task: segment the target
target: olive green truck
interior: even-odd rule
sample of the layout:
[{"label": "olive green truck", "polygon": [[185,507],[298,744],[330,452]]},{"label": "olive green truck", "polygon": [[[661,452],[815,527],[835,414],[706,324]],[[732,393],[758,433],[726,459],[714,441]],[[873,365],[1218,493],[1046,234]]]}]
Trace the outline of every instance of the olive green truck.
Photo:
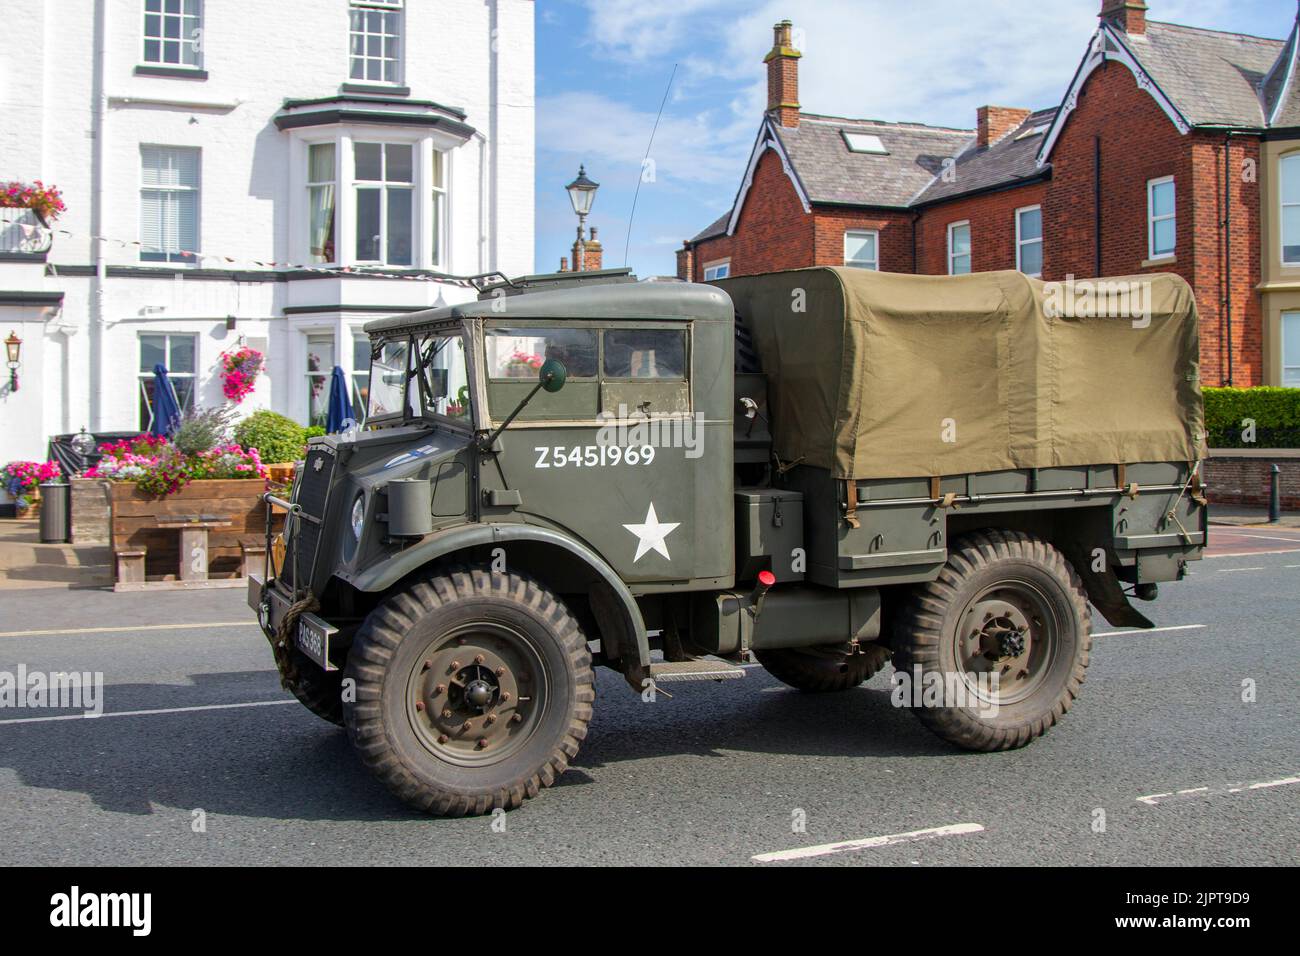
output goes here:
[{"label": "olive green truck", "polygon": [[1009,273],[927,278],[823,267],[698,284],[637,280],[624,270],[513,280],[476,278],[477,301],[370,322],[372,358],[365,426],[310,441],[288,496],[267,495],[288,517],[249,593],[285,684],[314,714],[345,726],[362,759],[399,797],[430,813],[456,815],[512,808],[554,782],[576,756],[595,707],[595,666],[614,669],[648,702],[671,696],[670,681],[742,678],[754,664],[802,692],[847,691],[893,661],[893,697],[954,746],[987,752],[1024,745],[1059,722],[1079,693],[1090,655],[1090,605],[1113,626],[1151,627],[1129,599],[1153,600],[1159,583],[1180,579],[1207,541],[1196,310],[1190,289],[1176,276],[1146,276],[1080,292]]}]

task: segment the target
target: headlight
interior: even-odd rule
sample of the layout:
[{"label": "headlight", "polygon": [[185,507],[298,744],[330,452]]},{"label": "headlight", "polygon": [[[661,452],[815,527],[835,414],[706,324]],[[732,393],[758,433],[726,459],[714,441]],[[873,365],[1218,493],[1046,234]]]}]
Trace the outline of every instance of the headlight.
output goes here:
[{"label": "headlight", "polygon": [[351,527],[354,537],[359,541],[363,528],[365,509],[365,499],[364,495],[359,495],[355,501],[351,513]]}]

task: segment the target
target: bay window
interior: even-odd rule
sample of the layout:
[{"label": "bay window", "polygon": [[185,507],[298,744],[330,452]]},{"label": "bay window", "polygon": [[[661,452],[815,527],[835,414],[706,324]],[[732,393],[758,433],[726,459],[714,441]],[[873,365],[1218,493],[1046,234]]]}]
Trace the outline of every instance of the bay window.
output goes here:
[{"label": "bay window", "polygon": [[328,413],[328,403],[330,380],[335,362],[334,333],[310,333],[306,336],[307,422],[309,426],[325,426]]},{"label": "bay window", "polygon": [[309,217],[309,251],[311,263],[331,263],[335,261],[335,198],[336,176],[335,168],[336,146],[332,143],[309,144],[307,178]]},{"label": "bay window", "polygon": [[1281,202],[1281,230],[1282,264],[1287,265],[1300,265],[1300,153],[1293,153],[1282,158],[1280,162]]}]

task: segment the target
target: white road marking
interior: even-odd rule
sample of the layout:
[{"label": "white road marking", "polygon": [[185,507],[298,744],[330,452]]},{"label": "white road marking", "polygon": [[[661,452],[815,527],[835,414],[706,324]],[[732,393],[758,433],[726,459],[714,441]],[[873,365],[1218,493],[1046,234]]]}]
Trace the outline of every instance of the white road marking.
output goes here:
[{"label": "white road marking", "polygon": [[1187,797],[1232,794],[1296,784],[1300,782],[1300,776],[1292,776],[1274,780],[1245,784],[1213,787],[1205,786],[1143,796],[1134,798],[1139,802],[1155,807],[1160,802]]},{"label": "white road marking", "polygon": [[750,858],[755,862],[773,862],[816,857],[857,850],[932,839],[944,836],[983,832],[984,826],[973,823],[964,823],[831,844],[826,844],[758,854]]},{"label": "white road marking", "polygon": [[238,703],[206,705],[186,707],[102,713],[98,715],[91,713],[68,714],[42,717],[0,720],[0,726],[15,724],[20,724],[77,720],[95,720],[119,717],[148,716],[155,715],[187,713],[256,707],[275,706],[298,703],[296,700],[274,700]]},{"label": "white road marking", "polygon": [[250,620],[238,621],[209,622],[190,624],[166,624],[77,628],[76,627],[34,630],[0,632],[0,637],[17,637],[123,632],[132,632],[158,630],[176,630],[251,626],[258,627],[256,619],[250,616]]},{"label": "white road marking", "polygon": [[1264,567],[1240,567],[1236,568],[1228,568],[1218,569],[1221,573],[1246,571],[1251,571],[1268,570]]},{"label": "white road marking", "polygon": [[1254,557],[1269,555],[1300,553],[1300,549],[1283,549],[1281,550],[1255,551],[1249,552],[1238,552],[1219,554],[1211,554],[1207,553],[1203,555],[1203,559],[1217,559],[1249,556]]},{"label": "white road marking", "polygon": [[1262,539],[1284,541],[1294,543],[1300,540],[1297,536],[1292,536],[1272,535],[1264,533],[1251,533],[1245,530],[1236,530],[1234,531],[1220,532],[1220,534],[1236,534],[1255,539]]},{"label": "white road marking", "polygon": [[1209,626],[1205,624],[1191,624],[1189,625],[1171,626],[1143,629],[1131,629],[1109,632],[1095,632],[1092,637],[1103,637],[1136,634],[1146,634],[1179,631],[1195,629],[1202,629]]}]

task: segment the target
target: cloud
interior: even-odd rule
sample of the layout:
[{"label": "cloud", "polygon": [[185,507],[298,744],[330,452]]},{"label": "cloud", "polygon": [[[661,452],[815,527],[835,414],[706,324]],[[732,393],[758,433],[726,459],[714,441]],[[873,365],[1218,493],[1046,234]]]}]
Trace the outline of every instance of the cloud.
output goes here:
[{"label": "cloud", "polygon": [[[552,157],[568,157],[587,164],[590,169],[639,169],[655,122],[655,112],[637,109],[598,93],[570,92],[539,99],[537,106],[537,136],[540,149]],[[659,123],[650,155],[656,180],[686,186],[726,184],[733,187],[739,178],[738,168],[761,120],[756,114],[743,123],[729,118],[719,126],[711,112],[675,116],[666,111]]]}]

